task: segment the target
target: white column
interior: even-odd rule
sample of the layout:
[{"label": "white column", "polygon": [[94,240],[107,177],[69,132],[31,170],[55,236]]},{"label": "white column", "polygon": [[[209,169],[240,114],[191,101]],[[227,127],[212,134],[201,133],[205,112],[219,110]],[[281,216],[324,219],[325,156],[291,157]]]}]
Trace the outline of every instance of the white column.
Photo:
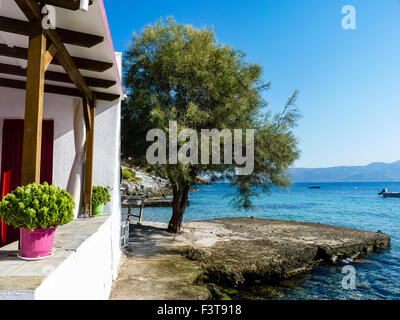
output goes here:
[{"label": "white column", "polygon": [[73,197],[75,201],[76,206],[74,213],[76,219],[81,211],[83,203],[83,194],[82,192],[83,188],[84,172],[83,174],[85,155],[85,124],[84,120],[83,111],[82,99],[73,99],[74,117],[74,131],[75,153],[75,157],[68,182],[67,190]]}]

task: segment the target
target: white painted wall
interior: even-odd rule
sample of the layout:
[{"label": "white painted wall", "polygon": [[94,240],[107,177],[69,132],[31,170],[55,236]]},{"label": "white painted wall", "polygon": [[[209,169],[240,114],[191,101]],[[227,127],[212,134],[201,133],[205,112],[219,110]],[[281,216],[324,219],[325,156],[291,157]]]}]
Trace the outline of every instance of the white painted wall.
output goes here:
[{"label": "white painted wall", "polygon": [[111,292],[113,280],[118,272],[118,264],[114,264],[113,257],[115,254],[113,251],[113,234],[114,220],[112,215],[100,228],[96,233],[91,236],[59,266],[55,269],[43,283],[34,291],[34,300],[104,300],[108,299]]},{"label": "white painted wall", "polygon": [[[116,279],[121,255],[120,240],[121,218],[120,187],[120,131],[121,103],[110,103],[99,101],[96,110],[94,158],[94,185],[108,186],[112,188],[111,195],[111,201],[106,207],[105,211],[111,215],[100,231],[91,237],[64,263],[46,281],[38,290],[35,295],[35,299],[107,299],[111,289],[112,281]],[[73,97],[45,94],[44,103],[44,119],[54,119],[55,127],[53,178],[53,184],[66,189],[75,156],[73,125]],[[24,119],[25,91],[0,87],[0,144],[2,140],[3,119]],[[121,71],[121,54],[116,53],[117,61]]]},{"label": "white painted wall", "polygon": [[[105,207],[105,212],[112,214],[111,235],[112,233],[112,246],[113,276],[115,280],[118,273],[118,267],[121,256],[120,242],[121,236],[121,206],[120,183],[120,159],[121,137],[121,102],[111,105],[99,100],[96,110],[94,157],[94,186],[106,186],[111,188],[111,202]],[[119,70],[121,70],[122,56],[120,53],[116,53],[116,59],[118,64]]]}]

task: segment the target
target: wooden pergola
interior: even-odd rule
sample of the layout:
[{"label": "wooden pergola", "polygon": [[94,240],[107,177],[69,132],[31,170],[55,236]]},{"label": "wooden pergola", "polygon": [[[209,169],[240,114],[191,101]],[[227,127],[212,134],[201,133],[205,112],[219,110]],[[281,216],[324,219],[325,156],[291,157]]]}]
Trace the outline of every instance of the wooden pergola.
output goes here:
[{"label": "wooden pergola", "polygon": [[[92,72],[101,73],[113,67],[113,63],[72,56],[66,48],[65,44],[87,48],[91,48],[104,41],[104,37],[60,28],[52,29],[42,29],[42,6],[50,5],[74,11],[79,9],[79,1],[67,0],[14,0],[28,21],[17,20],[9,17],[0,16],[0,31],[21,35],[29,37],[29,43],[28,48],[18,47],[10,47],[0,43],[0,56],[27,60],[27,68],[25,69],[17,65],[0,63],[0,73],[9,75],[26,77],[26,81],[4,78],[0,78],[0,86],[26,90],[22,170],[22,185],[33,183],[40,183],[42,129],[44,93],[50,93],[78,97],[82,98],[83,111],[86,128],[86,159],[84,179],[84,213],[91,216],[92,212],[91,202],[93,182],[93,163],[95,112],[97,100],[113,101],[119,99],[121,95],[93,91],[92,87],[103,88],[109,88],[117,83],[116,81],[93,77],[83,76],[80,70],[88,70]],[[74,84],[75,88],[46,84],[44,80],[49,80],[63,83]],[[50,65],[62,66],[65,72],[46,71]]]}]

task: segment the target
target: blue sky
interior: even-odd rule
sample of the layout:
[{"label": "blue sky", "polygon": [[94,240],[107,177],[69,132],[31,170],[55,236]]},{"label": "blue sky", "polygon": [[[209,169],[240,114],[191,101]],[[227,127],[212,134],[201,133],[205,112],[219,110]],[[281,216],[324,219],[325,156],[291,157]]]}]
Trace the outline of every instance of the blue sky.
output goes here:
[{"label": "blue sky", "polygon": [[[303,115],[296,132],[302,152],[301,158],[296,163],[296,167],[325,167],[339,165],[363,165],[373,162],[392,162],[400,159],[400,0],[257,0],[243,1],[229,0],[168,0],[160,1],[104,0],[115,48],[124,52],[134,31],[139,33],[145,25],[153,23],[163,17],[174,16],[179,23],[191,24],[197,27],[212,27],[215,31],[219,42],[247,51],[249,61],[259,63],[264,69],[264,81],[272,81],[272,87],[265,95],[271,110],[277,112],[281,110],[287,99],[296,88],[300,90],[298,106]],[[357,11],[357,30],[344,30],[341,26],[342,15],[341,10],[344,5],[353,5]]]}]

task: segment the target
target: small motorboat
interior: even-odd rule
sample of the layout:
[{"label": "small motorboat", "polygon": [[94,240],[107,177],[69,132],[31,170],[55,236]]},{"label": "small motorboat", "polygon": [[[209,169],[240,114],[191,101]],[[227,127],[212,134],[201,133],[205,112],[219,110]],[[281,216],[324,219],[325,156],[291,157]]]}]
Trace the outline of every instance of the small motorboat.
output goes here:
[{"label": "small motorboat", "polygon": [[321,189],[321,187],[319,186],[310,186],[309,189]]},{"label": "small motorboat", "polygon": [[378,195],[382,195],[385,198],[400,198],[400,192],[388,192],[388,191],[386,188],[384,189],[379,193],[378,194]]}]

